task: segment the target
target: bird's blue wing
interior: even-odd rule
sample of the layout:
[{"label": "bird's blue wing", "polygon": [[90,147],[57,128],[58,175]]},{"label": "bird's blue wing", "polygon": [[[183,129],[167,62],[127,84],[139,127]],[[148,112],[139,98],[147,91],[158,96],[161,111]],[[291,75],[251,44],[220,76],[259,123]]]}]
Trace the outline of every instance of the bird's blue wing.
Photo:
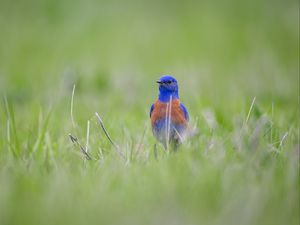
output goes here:
[{"label": "bird's blue wing", "polygon": [[189,115],[187,111],[187,110],[183,104],[184,103],[180,103],[180,108],[183,110],[185,119],[188,121],[189,121]]},{"label": "bird's blue wing", "polygon": [[150,109],[150,117],[151,117],[154,107],[154,105],[153,103]]}]

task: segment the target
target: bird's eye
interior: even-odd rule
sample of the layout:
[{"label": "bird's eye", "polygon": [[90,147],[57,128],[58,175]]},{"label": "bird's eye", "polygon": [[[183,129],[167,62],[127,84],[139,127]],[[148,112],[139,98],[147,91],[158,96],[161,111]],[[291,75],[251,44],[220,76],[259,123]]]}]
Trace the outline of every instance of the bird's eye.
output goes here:
[{"label": "bird's eye", "polygon": [[167,81],[168,84],[171,84],[173,82],[171,81]]}]

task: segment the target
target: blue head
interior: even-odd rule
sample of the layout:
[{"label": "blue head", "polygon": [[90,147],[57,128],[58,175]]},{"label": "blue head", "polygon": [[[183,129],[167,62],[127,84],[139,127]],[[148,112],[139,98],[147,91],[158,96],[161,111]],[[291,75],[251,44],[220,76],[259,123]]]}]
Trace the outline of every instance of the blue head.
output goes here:
[{"label": "blue head", "polygon": [[177,99],[179,98],[178,91],[178,85],[177,80],[173,77],[169,75],[164,75],[166,76],[162,76],[157,82],[159,85],[159,100],[163,102],[169,102],[172,95],[172,99]]}]

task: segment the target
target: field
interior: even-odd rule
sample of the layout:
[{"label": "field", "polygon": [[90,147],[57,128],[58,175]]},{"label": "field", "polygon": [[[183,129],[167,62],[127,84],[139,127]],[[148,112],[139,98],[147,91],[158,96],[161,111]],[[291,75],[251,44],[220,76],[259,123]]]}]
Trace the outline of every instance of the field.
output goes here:
[{"label": "field", "polygon": [[[274,0],[184,1],[128,1],[36,0],[18,1],[0,0],[0,221],[0,225],[21,224],[153,224],[258,225],[299,225],[299,94],[299,2],[295,0],[280,1]],[[172,74],[179,82],[181,100],[188,109],[191,119],[190,124],[199,130],[198,134],[183,144],[178,152],[166,151],[155,140],[152,134],[149,117],[149,110],[158,93],[156,81],[162,74]],[[120,155],[106,137],[94,113],[99,113],[109,134],[124,156]],[[80,144],[86,147],[93,160],[87,160],[78,147],[71,142],[69,134],[77,137]]]}]

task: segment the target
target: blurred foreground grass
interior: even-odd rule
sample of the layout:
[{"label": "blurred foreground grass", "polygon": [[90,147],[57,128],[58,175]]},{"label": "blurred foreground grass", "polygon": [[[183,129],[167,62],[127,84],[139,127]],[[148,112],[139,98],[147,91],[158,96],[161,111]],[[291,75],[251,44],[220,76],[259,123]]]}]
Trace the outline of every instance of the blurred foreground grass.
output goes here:
[{"label": "blurred foreground grass", "polygon": [[[298,81],[298,1],[284,1],[187,1],[183,3],[179,1],[57,1],[10,1],[0,0],[0,90],[3,97],[0,114],[0,224],[85,224],[89,223],[116,224],[299,224],[299,147],[297,91]],[[181,97],[191,115],[191,124],[200,128],[200,135],[185,144],[177,154],[168,154],[158,145],[156,159],[153,146],[155,142],[150,129],[148,115],[150,105],[157,95],[156,78],[165,73],[173,74],[179,80]],[[89,145],[94,161],[85,161],[67,137],[70,132],[78,137],[84,145],[88,119],[91,123]],[[94,116],[96,110],[102,116],[109,132],[126,154],[126,163],[120,159],[101,131]],[[76,127],[71,126],[70,103],[73,84],[77,84],[74,99],[74,115]],[[248,120],[246,120],[253,98],[256,98]]]}]

